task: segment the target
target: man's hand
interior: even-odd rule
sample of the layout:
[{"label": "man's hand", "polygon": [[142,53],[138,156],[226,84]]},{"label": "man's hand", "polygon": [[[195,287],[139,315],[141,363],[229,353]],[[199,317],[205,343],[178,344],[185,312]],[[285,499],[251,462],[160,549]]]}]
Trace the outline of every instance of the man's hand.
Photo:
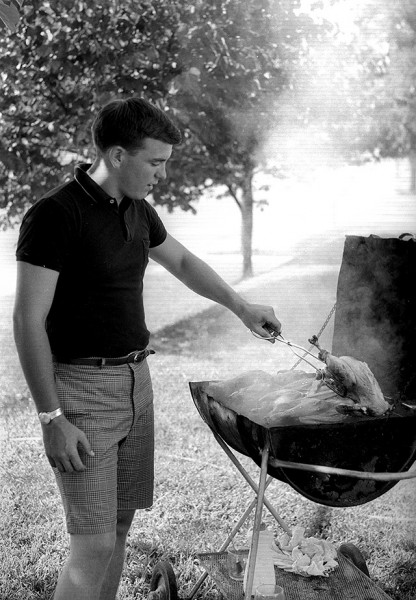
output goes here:
[{"label": "man's hand", "polygon": [[78,450],[79,443],[91,457],[95,455],[86,436],[82,431],[68,421],[63,414],[42,427],[43,431],[43,437],[46,455],[52,467],[56,467],[61,472],[85,471],[86,467],[81,460]]},{"label": "man's hand", "polygon": [[[247,303],[239,315],[238,315],[245,325],[253,332],[262,337],[270,338],[272,331],[274,335],[278,335],[281,331],[281,323],[277,318],[272,307]],[[267,340],[270,341],[274,344],[274,340]]]}]

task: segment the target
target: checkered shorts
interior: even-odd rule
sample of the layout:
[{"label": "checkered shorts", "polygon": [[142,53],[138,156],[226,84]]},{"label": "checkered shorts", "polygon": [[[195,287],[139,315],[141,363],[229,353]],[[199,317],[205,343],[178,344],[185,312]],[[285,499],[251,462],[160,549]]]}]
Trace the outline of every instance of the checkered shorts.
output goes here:
[{"label": "checkered shorts", "polygon": [[86,454],[82,447],[78,446],[81,458],[87,469],[83,472],[63,473],[53,468],[63,501],[68,532],[76,534],[92,534],[112,531],[116,528],[117,510],[130,510],[149,507],[153,501],[154,457],[154,437],[153,394],[148,364],[145,360],[137,364],[131,363],[118,366],[97,367],[55,363],[55,379],[59,397],[66,418],[85,433],[95,454],[93,458]]}]

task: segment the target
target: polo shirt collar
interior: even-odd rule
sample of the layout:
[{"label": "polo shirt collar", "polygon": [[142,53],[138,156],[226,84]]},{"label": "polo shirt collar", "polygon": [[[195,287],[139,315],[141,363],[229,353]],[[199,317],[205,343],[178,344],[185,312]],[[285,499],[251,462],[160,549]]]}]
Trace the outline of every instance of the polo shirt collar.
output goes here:
[{"label": "polo shirt collar", "polygon": [[91,166],[91,164],[80,164],[75,167],[74,172],[74,177],[77,182],[94,202],[102,202],[109,203],[113,198],[105,192],[103,188],[96,183],[88,174],[87,171]]}]

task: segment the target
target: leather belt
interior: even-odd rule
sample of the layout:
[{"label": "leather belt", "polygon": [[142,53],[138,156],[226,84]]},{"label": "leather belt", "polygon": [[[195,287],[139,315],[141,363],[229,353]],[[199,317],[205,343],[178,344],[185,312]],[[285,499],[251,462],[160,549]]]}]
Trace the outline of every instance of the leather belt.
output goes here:
[{"label": "leather belt", "polygon": [[123,357],[108,358],[100,357],[76,358],[53,357],[55,361],[59,363],[79,365],[96,366],[100,367],[109,366],[115,366],[130,363],[140,363],[150,355],[156,352],[153,350],[144,349],[146,350],[134,351]]}]

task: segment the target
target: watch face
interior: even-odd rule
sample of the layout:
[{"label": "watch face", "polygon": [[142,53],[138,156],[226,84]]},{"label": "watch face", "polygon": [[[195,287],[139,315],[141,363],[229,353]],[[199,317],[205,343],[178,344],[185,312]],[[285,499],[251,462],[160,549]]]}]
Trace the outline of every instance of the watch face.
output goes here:
[{"label": "watch face", "polygon": [[50,417],[47,413],[39,413],[39,419],[42,424],[46,424],[50,422],[51,418]]}]

